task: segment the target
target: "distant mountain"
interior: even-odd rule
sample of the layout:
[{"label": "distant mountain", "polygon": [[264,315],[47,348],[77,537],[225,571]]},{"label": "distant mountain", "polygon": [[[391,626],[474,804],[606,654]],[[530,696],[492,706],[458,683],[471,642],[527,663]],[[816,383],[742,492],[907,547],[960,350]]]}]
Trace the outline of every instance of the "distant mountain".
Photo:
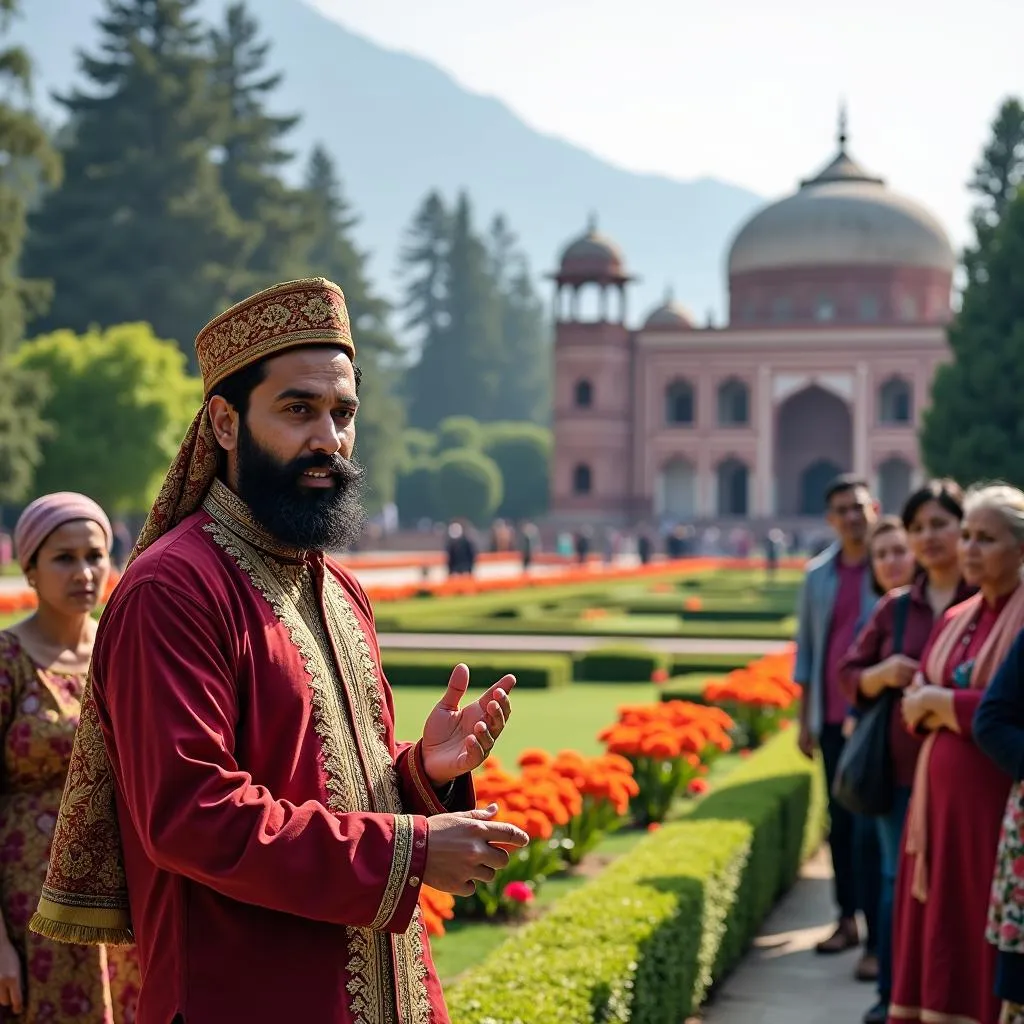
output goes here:
[{"label": "distant mountain", "polygon": [[[573,145],[531,129],[498,100],[468,92],[442,70],[427,61],[378,46],[295,0],[248,0],[267,37],[273,40],[272,65],[285,73],[276,109],[304,115],[293,142],[302,160],[314,142],[323,141],[336,158],[350,199],[363,218],[358,233],[363,246],[373,254],[373,270],[380,289],[392,296],[397,293],[396,264],[403,230],[426,191],[436,186],[449,196],[465,186],[473,197],[481,222],[497,211],[506,212],[539,276],[553,269],[562,246],[585,229],[589,211],[597,211],[601,229],[622,245],[630,269],[643,278],[632,294],[632,318],[659,302],[668,283],[701,323],[709,309],[724,309],[725,251],[731,235],[762,200],[747,190],[708,178],[687,182],[622,170]],[[35,58],[38,94],[49,115],[57,116],[57,108],[42,98],[50,91],[66,89],[77,77],[76,47],[90,48],[96,40],[95,17],[104,9],[100,0],[27,0],[25,17],[15,24],[15,33]],[[224,0],[204,0],[205,14],[219,19]]]}]

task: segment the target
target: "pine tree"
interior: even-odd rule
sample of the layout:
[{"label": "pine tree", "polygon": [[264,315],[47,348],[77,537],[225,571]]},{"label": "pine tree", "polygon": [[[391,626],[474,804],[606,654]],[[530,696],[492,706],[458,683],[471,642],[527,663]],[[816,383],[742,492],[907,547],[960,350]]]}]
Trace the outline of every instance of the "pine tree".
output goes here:
[{"label": "pine tree", "polygon": [[305,187],[306,199],[316,227],[307,242],[306,258],[309,273],[336,281],[345,293],[357,350],[356,361],[362,371],[361,404],[357,424],[357,456],[366,467],[368,504],[373,512],[393,499],[398,462],[401,456],[402,406],[395,393],[393,362],[400,349],[388,326],[389,304],[372,291],[366,268],[367,257],[355,245],[351,234],[358,222],[344,196],[333,161],[322,146],[316,146],[311,154],[306,172]]},{"label": "pine tree", "polygon": [[518,248],[515,237],[500,214],[492,223],[489,238],[491,272],[500,305],[500,333],[499,360],[501,385],[496,396],[494,410],[489,419],[539,422],[546,417],[551,355],[546,340],[547,329],[543,305],[536,293],[525,257]]},{"label": "pine tree", "polygon": [[466,193],[460,193],[452,221],[451,240],[448,257],[447,334],[454,372],[447,382],[447,415],[464,414],[482,421],[492,419],[501,385],[500,318],[501,310],[498,292],[488,266],[488,252],[484,242],[474,231],[471,203]]},{"label": "pine tree", "polygon": [[921,440],[922,451],[929,469],[937,476],[950,476],[968,482],[984,479],[1003,479],[1020,486],[1024,485],[1024,419],[1021,415],[1021,396],[1024,392],[1024,190],[1017,190],[1004,207],[1002,216],[991,230],[984,245],[985,271],[970,280],[964,292],[962,307],[948,334],[955,361],[938,369],[932,388],[932,406],[926,411]]},{"label": "pine tree", "polygon": [[55,282],[55,301],[41,328],[68,327],[83,333],[89,326],[148,320],[160,336],[173,338],[190,354],[193,335],[240,290],[252,238],[232,211],[210,157],[211,143],[222,129],[222,107],[210,86],[211,72],[203,30],[194,13],[199,0],[106,0],[99,54],[79,58],[87,86],[59,99],[70,117],[70,141],[64,153],[65,181],[32,218],[25,267]]},{"label": "pine tree", "polygon": [[[21,340],[27,319],[44,307],[49,297],[49,283],[21,278],[18,265],[26,232],[26,200],[38,182],[54,186],[59,178],[60,163],[45,131],[30,108],[31,66],[25,51],[12,47],[0,48],[0,132],[0,502],[13,502],[25,498],[39,457],[45,426],[39,414],[44,393],[40,379],[11,365],[11,357]],[[0,0],[0,38],[6,35],[19,6],[17,0]]]},{"label": "pine tree", "polygon": [[414,332],[419,351],[417,361],[407,377],[406,395],[410,422],[416,427],[431,428],[453,411],[445,406],[445,377],[455,369],[448,353],[448,298],[451,216],[440,194],[436,191],[429,194],[418,209],[408,230],[401,256],[401,270],[406,280],[404,306],[406,328]]},{"label": "pine tree", "polygon": [[985,148],[969,185],[970,190],[981,198],[972,215],[977,238],[976,244],[965,249],[964,262],[969,281],[984,272],[986,247],[995,229],[1024,177],[1024,109],[1018,99],[1011,97],[1003,101],[991,128],[991,140]]},{"label": "pine tree", "polygon": [[284,76],[268,71],[269,43],[259,39],[259,25],[242,1],[228,6],[223,27],[210,32],[215,94],[224,106],[224,124],[221,136],[223,157],[220,168],[221,184],[236,215],[251,228],[258,240],[249,258],[250,280],[244,285],[247,292],[300,274],[308,235],[316,226],[302,191],[290,188],[280,177],[280,170],[294,155],[283,147],[283,141],[301,120],[296,116],[275,116],[267,112],[268,102]]}]

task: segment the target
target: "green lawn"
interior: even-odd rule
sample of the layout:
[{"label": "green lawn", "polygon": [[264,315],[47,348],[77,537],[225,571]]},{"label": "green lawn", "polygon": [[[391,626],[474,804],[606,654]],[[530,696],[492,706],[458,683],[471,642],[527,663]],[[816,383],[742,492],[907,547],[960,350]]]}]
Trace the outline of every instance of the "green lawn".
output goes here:
[{"label": "green lawn", "polygon": [[[589,755],[603,752],[596,733],[615,720],[618,707],[623,704],[656,702],[659,698],[658,688],[651,684],[575,683],[568,686],[545,690],[512,691],[513,715],[500,741],[496,756],[509,768],[525,748],[538,747],[552,751],[571,748]],[[443,695],[447,680],[439,678],[436,690],[426,687],[404,687],[393,690],[396,710],[396,736],[403,740],[415,740],[420,736],[425,717]],[[471,679],[469,697],[473,699],[495,680]]]}]

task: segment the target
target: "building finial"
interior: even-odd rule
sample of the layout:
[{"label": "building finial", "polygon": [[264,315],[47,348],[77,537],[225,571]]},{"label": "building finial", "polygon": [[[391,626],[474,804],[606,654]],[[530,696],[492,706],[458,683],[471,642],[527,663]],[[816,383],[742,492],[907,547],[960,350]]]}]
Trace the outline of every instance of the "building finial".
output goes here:
[{"label": "building finial", "polygon": [[666,285],[664,301],[664,305],[668,306],[672,304],[674,300],[674,292],[671,283]]},{"label": "building finial", "polygon": [[841,151],[845,151],[848,140],[848,118],[847,107],[845,99],[841,99],[839,107],[838,124],[838,143]]},{"label": "building finial", "polygon": [[598,229],[598,216],[596,210],[591,210],[588,219],[588,234],[596,234]]}]

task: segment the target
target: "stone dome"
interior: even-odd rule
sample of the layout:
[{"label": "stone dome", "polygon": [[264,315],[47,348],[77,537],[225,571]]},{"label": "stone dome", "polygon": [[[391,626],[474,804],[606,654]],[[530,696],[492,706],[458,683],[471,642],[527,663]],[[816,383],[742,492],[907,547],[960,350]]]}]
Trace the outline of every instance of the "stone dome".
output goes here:
[{"label": "stone dome", "polygon": [[616,243],[598,231],[595,217],[591,217],[587,231],[568,245],[562,255],[560,263],[560,274],[567,277],[584,278],[605,278],[618,279],[626,276],[625,263],[622,253]]},{"label": "stone dome", "polygon": [[801,183],[798,192],[766,207],[752,217],[737,234],[729,251],[728,270],[731,276],[757,271],[814,266],[893,266],[933,269],[952,273],[957,259],[940,221],[916,202],[889,190],[881,178],[871,175],[847,153],[845,126],[841,122],[838,154],[818,175]]},{"label": "stone dome", "polygon": [[694,323],[688,311],[682,305],[675,301],[672,293],[669,288],[662,304],[651,311],[644,323],[644,330],[694,330]]}]

